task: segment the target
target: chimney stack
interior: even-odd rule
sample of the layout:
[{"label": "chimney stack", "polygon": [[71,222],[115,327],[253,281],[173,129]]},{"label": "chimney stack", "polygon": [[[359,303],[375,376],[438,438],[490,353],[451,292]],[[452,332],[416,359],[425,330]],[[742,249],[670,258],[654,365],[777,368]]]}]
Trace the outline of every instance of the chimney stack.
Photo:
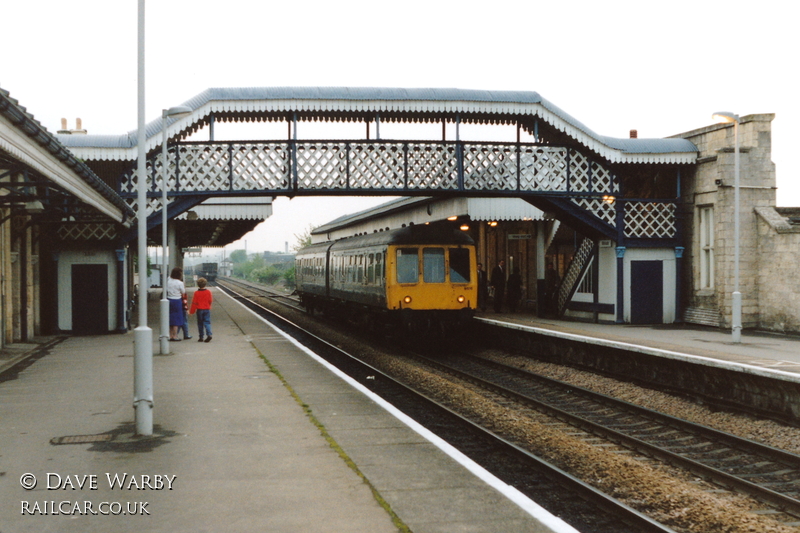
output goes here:
[{"label": "chimney stack", "polygon": [[70,130],[67,129],[67,119],[65,118],[61,118],[61,129],[56,132],[59,134],[71,134]]},{"label": "chimney stack", "polygon": [[76,129],[71,131],[71,133],[76,134],[87,134],[87,130],[83,129],[82,126],[82,122],[81,118],[76,118]]},{"label": "chimney stack", "polygon": [[631,139],[635,139],[638,138],[638,131],[635,129],[631,129],[630,132],[630,137]]}]

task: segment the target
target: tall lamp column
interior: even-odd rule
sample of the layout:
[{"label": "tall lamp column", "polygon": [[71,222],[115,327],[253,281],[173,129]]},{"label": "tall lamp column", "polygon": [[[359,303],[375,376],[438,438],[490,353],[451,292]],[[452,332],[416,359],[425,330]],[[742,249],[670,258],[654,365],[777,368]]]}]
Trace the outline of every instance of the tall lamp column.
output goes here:
[{"label": "tall lamp column", "polygon": [[732,342],[741,344],[742,316],[742,298],[739,285],[740,278],[739,274],[740,252],[740,158],[738,130],[740,119],[739,115],[728,112],[718,112],[713,114],[713,118],[729,123],[733,123],[734,127],[734,287],[732,295]]},{"label": "tall lamp column", "polygon": [[147,316],[147,292],[146,288],[147,268],[146,215],[147,211],[146,194],[147,177],[146,166],[145,97],[145,0],[138,0],[137,50],[138,60],[137,101],[138,114],[137,149],[137,222],[139,290],[138,299],[138,325],[134,332],[134,401],[136,434],[146,436],[153,435],[153,387],[152,364],[153,357],[152,330],[148,327]]},{"label": "tall lamp column", "polygon": [[168,176],[167,119],[171,117],[175,119],[187,116],[193,111],[189,108],[184,106],[178,106],[162,110],[162,236],[162,298],[160,304],[160,353],[164,355],[170,353],[169,342],[169,302],[167,298],[168,263],[167,259],[168,255],[167,226],[168,222],[167,205]]}]

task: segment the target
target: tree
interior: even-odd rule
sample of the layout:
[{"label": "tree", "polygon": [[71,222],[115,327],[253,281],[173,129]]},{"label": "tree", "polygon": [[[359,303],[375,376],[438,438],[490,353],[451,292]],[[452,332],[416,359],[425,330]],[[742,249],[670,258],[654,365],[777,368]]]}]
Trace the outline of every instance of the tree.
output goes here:
[{"label": "tree", "polygon": [[299,234],[295,234],[296,242],[292,250],[296,252],[311,244],[312,241],[311,234],[314,228],[312,225],[309,225],[307,229],[303,233]]},{"label": "tree", "polygon": [[247,262],[247,254],[245,250],[241,249],[242,250],[236,250],[231,253],[229,257],[230,261],[235,264]]}]

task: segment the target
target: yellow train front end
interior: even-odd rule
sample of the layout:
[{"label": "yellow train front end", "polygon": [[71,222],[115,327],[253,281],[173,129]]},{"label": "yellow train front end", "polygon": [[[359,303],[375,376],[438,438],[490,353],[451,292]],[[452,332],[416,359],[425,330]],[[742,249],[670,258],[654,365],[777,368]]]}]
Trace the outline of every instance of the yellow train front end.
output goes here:
[{"label": "yellow train front end", "polygon": [[411,327],[439,324],[463,326],[471,320],[477,305],[478,294],[475,249],[472,244],[433,244],[415,244],[389,245],[386,255],[386,305],[389,312],[399,313],[404,323]]}]

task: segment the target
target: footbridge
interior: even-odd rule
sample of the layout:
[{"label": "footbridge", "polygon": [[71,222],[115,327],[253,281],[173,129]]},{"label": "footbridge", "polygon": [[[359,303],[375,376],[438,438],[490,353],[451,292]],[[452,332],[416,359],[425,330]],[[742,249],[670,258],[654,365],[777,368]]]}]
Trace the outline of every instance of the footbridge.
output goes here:
[{"label": "footbridge", "polygon": [[[173,218],[211,197],[352,195],[518,197],[552,213],[593,239],[612,239],[621,246],[680,246],[679,198],[681,179],[693,171],[698,149],[688,140],[673,138],[662,139],[616,138],[599,135],[535,92],[442,89],[323,88],[212,88],[183,103],[193,111],[188,117],[167,122],[168,162],[161,159],[162,119],[147,124],[148,225],[152,228],[161,223],[161,190],[165,181],[169,196],[168,218]],[[107,180],[134,209],[137,201],[136,133],[118,136],[74,135],[59,136],[59,140]],[[228,141],[215,139],[215,125],[221,122],[254,122],[285,122],[287,135],[283,139]],[[307,121],[362,122],[366,127],[363,139],[299,139],[297,125]],[[426,140],[389,139],[381,136],[381,125],[396,122],[442,123],[442,138]],[[459,127],[465,124],[499,124],[516,126],[517,142],[462,141]],[[201,129],[208,131],[208,141],[188,140]],[[454,138],[446,138],[446,124],[456,127]]]}]

